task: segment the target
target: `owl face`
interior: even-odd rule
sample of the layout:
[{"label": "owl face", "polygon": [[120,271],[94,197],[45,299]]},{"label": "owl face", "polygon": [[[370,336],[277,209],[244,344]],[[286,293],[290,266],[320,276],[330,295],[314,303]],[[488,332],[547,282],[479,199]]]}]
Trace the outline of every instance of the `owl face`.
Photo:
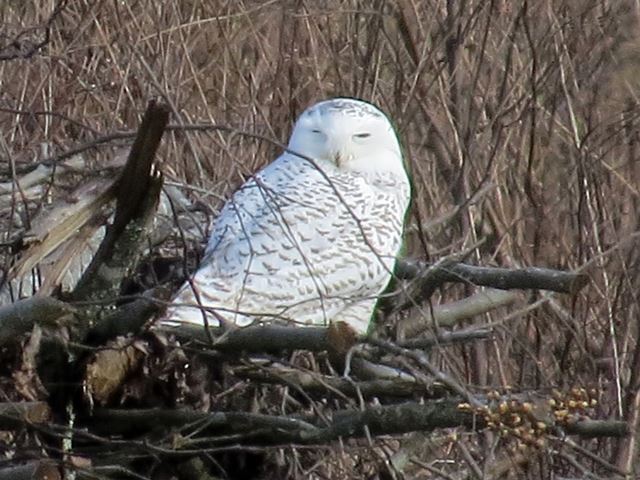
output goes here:
[{"label": "owl face", "polygon": [[405,175],[400,146],[395,132],[389,120],[379,109],[368,103],[353,99],[337,98],[321,102],[307,109],[296,122],[289,144],[289,149],[317,161],[328,162],[345,171],[381,173],[395,173]]}]

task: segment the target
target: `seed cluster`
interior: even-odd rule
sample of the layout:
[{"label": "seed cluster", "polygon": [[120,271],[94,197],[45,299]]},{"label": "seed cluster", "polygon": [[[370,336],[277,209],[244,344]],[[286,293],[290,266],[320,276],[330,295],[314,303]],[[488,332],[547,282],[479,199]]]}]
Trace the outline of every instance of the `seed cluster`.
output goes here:
[{"label": "seed cluster", "polygon": [[476,407],[464,402],[457,407],[461,410],[472,413],[483,418],[489,428],[499,433],[505,438],[516,440],[517,449],[525,449],[529,447],[542,448],[546,445],[548,430],[554,426],[564,426],[590,416],[597,404],[597,389],[576,388],[566,391],[552,390],[550,397],[542,397],[524,400],[515,396],[508,397],[496,391],[492,391],[487,394],[487,404]]}]

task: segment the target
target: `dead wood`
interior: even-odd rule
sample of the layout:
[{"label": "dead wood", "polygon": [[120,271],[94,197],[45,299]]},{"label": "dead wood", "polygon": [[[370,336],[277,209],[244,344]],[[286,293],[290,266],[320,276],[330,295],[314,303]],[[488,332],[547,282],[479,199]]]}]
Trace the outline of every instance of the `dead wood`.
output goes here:
[{"label": "dead wood", "polygon": [[32,461],[25,464],[6,467],[0,469],[0,480],[58,480],[62,479],[61,469],[56,464],[49,460],[40,460],[38,461]]},{"label": "dead wood", "polygon": [[393,378],[381,378],[374,380],[357,381],[352,379],[304,371],[283,366],[276,367],[256,366],[234,368],[234,375],[256,382],[288,385],[303,390],[311,395],[334,395],[354,398],[360,395],[364,398],[381,397],[397,397],[404,398],[418,395],[437,398],[443,396],[447,391],[442,386],[435,383],[427,386],[407,375]]},{"label": "dead wood", "polygon": [[402,259],[396,263],[395,274],[399,279],[417,279],[421,289],[434,289],[446,282],[463,283],[500,289],[537,289],[554,291],[560,293],[575,294],[588,284],[589,278],[586,274],[579,272],[570,272],[545,268],[533,267],[514,269],[476,266],[454,261],[448,261],[433,265],[420,260]]},{"label": "dead wood", "polygon": [[245,327],[226,331],[220,328],[210,328],[215,343],[210,343],[205,327],[187,324],[176,327],[158,327],[159,330],[174,334],[179,338],[195,340],[208,347],[226,353],[244,353],[267,352],[274,353],[296,349],[312,351],[325,351],[329,349],[328,328],[315,326],[302,328],[293,326],[267,325]]},{"label": "dead wood", "polygon": [[70,326],[75,323],[75,309],[70,305],[50,297],[35,296],[30,298],[18,301],[12,304],[0,307],[0,346],[11,344],[16,342],[26,333],[30,332],[35,324],[45,328],[58,328],[62,326]]},{"label": "dead wood", "polygon": [[[225,353],[274,353],[294,350],[327,351],[333,348],[328,333],[330,328],[317,326],[304,328],[293,326],[267,325],[253,326],[229,330],[225,330],[221,328],[210,328],[214,341],[210,343],[204,327],[184,324],[176,327],[172,326],[157,327],[158,330],[171,334],[184,340],[194,340],[203,346]],[[491,335],[491,331],[487,329],[469,329],[464,331],[448,332],[442,332],[431,335],[426,335],[422,338],[400,341],[397,345],[408,348],[430,348],[436,345],[444,345],[470,341],[476,339],[485,339]],[[364,337],[360,341],[367,341]]]},{"label": "dead wood", "polygon": [[628,436],[631,432],[628,423],[624,421],[604,420],[599,420],[585,419],[568,424],[565,428],[566,432],[572,435],[577,435],[585,438],[608,437],[618,437],[620,438]]},{"label": "dead wood", "polygon": [[[494,310],[501,307],[510,305],[523,298],[520,292],[485,289],[459,301],[413,309],[407,316],[398,320],[397,336],[400,340],[413,339],[422,332],[431,328],[436,329],[450,327],[469,319]],[[415,298],[410,301],[416,306],[424,299]],[[418,344],[420,339],[415,339]],[[410,345],[410,342],[406,346]]]},{"label": "dead wood", "polygon": [[35,401],[33,402],[4,402],[0,403],[0,430],[10,430],[23,427],[28,424],[43,424],[49,422],[52,416],[52,411],[47,402]]},{"label": "dead wood", "polygon": [[[197,436],[188,433],[196,430],[199,435],[206,435],[208,445],[222,446],[231,442],[252,445],[279,445],[291,443],[311,445],[331,442],[341,439],[362,437],[368,433],[372,435],[390,435],[444,428],[464,427],[472,430],[486,428],[484,420],[460,408],[460,402],[449,400],[436,400],[420,404],[411,402],[384,406],[367,407],[361,410],[339,410],[332,413],[329,422],[313,415],[295,416],[268,415],[242,412],[202,412],[191,410],[173,410],[97,409],[90,421],[91,430],[103,435],[130,435],[141,436],[148,432],[179,431],[184,437],[176,444],[185,449],[203,448]],[[590,435],[597,431],[599,436],[621,437],[629,434],[626,422],[585,420],[563,427],[567,434]]]},{"label": "dead wood", "polygon": [[162,176],[152,168],[156,152],[168,121],[169,111],[168,106],[151,101],[147,108],[128,158],[115,186],[117,202],[115,216],[95,256],[83,275],[71,296],[76,301],[99,300],[117,298],[122,280],[135,269],[145,235],[156,209],[162,184]]},{"label": "dead wood", "polygon": [[141,363],[146,352],[138,342],[129,341],[121,336],[118,341],[108,343],[105,347],[97,351],[87,363],[84,378],[84,388],[87,395],[100,405],[106,405],[121,386],[124,381]]},{"label": "dead wood", "polygon": [[[332,421],[327,425],[323,425],[323,420],[314,417],[284,416],[258,414],[242,412],[200,412],[192,410],[136,410],[96,409],[90,422],[97,433],[113,435],[141,434],[152,431],[175,430],[197,428],[202,434],[217,435],[243,434],[248,441],[263,444],[301,443],[311,444],[364,435],[364,430],[367,426],[373,434],[387,434],[461,426],[474,427],[473,416],[459,410],[456,402],[439,402],[422,405],[410,403],[383,407],[371,407],[361,411],[346,410],[334,412]],[[219,443],[226,443],[223,436]],[[189,442],[181,444],[187,448]]]},{"label": "dead wood", "polygon": [[168,300],[170,292],[162,288],[158,288],[145,292],[143,297],[122,305],[113,312],[98,320],[94,326],[90,329],[84,341],[86,344],[95,346],[103,344],[119,336],[123,336],[140,332],[143,326],[155,315],[162,311],[163,307],[163,302]]},{"label": "dead wood", "polygon": [[[89,230],[86,237],[96,231],[105,214],[108,205],[115,197],[116,181],[106,183],[100,179],[82,186],[76,192],[78,200],[74,202],[70,202],[62,200],[54,207],[35,219],[34,226],[19,240],[25,247],[20,258],[8,273],[8,279],[19,278],[25,275],[35,267],[47,256],[63,244],[67,245],[72,238],[80,237],[81,242],[84,235],[79,235],[84,230]],[[48,276],[45,280],[51,283],[56,283]]]}]

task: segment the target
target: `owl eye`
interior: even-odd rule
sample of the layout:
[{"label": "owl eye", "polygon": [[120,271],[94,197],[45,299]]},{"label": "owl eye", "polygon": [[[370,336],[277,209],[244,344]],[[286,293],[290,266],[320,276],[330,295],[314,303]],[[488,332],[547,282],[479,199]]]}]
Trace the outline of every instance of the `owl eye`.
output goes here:
[{"label": "owl eye", "polygon": [[367,138],[371,136],[371,134],[367,132],[363,132],[363,133],[354,134],[354,138],[363,139]]},{"label": "owl eye", "polygon": [[315,134],[321,134],[322,132],[318,129],[312,129],[311,132]]}]

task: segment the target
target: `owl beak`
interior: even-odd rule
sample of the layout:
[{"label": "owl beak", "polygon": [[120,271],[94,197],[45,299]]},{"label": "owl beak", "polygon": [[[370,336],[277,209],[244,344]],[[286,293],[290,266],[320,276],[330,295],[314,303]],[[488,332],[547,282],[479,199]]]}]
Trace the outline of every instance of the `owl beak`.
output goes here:
[{"label": "owl beak", "polygon": [[349,144],[344,132],[337,130],[333,130],[328,134],[330,139],[329,150],[330,157],[338,168],[345,168],[349,160],[349,149],[348,151]]}]

